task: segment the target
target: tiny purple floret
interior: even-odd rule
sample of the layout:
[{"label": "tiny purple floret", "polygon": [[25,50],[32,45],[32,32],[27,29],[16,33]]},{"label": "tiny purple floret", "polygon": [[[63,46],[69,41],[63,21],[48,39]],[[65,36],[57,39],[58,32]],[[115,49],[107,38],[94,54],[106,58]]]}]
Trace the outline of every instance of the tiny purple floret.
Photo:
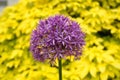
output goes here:
[{"label": "tiny purple floret", "polygon": [[35,59],[39,61],[44,62],[45,60],[49,60],[49,61],[53,62],[57,59],[64,58],[68,56],[75,56],[73,57],[78,58],[82,53],[82,49],[85,44],[85,39],[84,41],[85,36],[84,32],[82,32],[80,27],[78,23],[62,15],[57,15],[50,17],[46,19],[40,21],[36,29],[32,32],[30,44],[30,49]]}]

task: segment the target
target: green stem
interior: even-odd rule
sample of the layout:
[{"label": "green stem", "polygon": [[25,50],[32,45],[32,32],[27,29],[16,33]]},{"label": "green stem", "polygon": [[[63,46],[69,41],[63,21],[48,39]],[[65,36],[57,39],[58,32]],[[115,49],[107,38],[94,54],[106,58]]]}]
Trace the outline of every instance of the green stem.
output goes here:
[{"label": "green stem", "polygon": [[62,80],[62,59],[60,59],[58,60],[59,64],[59,80]]}]

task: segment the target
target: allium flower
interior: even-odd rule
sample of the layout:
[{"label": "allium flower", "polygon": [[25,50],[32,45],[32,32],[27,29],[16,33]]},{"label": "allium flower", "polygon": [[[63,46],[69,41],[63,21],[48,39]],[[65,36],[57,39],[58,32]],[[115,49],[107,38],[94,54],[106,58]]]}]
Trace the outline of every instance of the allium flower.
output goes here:
[{"label": "allium flower", "polygon": [[53,62],[57,59],[64,58],[68,56],[72,56],[72,55],[76,57],[74,58],[78,58],[81,55],[83,46],[85,45],[85,41],[84,38],[85,36],[83,32],[82,32],[80,27],[78,23],[62,15],[57,15],[53,16],[48,18],[49,19],[41,20],[38,25],[38,26],[32,33],[30,45],[30,49],[33,54],[34,58],[39,61],[43,61],[42,62],[46,60],[49,60]]}]

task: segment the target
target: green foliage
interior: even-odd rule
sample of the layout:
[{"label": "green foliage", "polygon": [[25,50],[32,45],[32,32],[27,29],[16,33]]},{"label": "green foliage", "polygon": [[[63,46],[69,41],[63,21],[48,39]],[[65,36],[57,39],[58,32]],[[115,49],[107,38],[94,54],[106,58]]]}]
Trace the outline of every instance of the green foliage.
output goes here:
[{"label": "green foliage", "polygon": [[17,4],[13,6],[9,7],[5,9],[0,17],[0,80],[58,80],[58,71],[56,67],[50,67],[48,63],[42,63],[34,61],[30,52],[29,53],[29,49],[30,35],[32,30],[36,27],[39,20],[55,14],[63,14],[69,16],[80,23],[83,30],[86,34],[86,46],[85,46],[83,54],[80,60],[76,61],[70,61],[69,59],[65,61],[63,61],[64,66],[63,67],[63,76],[64,80],[120,80],[120,47],[119,49],[120,41],[120,5],[119,7],[120,1],[118,0],[22,0]]}]

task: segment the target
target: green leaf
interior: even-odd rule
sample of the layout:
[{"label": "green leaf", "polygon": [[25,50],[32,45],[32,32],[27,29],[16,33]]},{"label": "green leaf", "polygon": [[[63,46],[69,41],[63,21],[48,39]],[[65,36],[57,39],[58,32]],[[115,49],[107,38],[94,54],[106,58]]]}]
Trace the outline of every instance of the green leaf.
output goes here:
[{"label": "green leaf", "polygon": [[105,63],[100,63],[99,65],[98,63],[98,68],[101,73],[105,72],[106,67]]},{"label": "green leaf", "polygon": [[110,64],[112,65],[112,66],[120,70],[120,62],[116,61]]},{"label": "green leaf", "polygon": [[100,74],[100,80],[108,80],[108,72],[106,70],[105,72]]},{"label": "green leaf", "polygon": [[83,60],[80,68],[79,71],[81,79],[85,78],[89,72],[90,68],[89,65],[90,65],[87,60]]},{"label": "green leaf", "polygon": [[14,66],[14,61],[11,61],[7,63],[6,66],[10,68]]},{"label": "green leaf", "polygon": [[102,59],[106,62],[111,63],[109,62],[114,62],[115,60],[113,56],[109,54],[103,54],[103,58],[105,59]]},{"label": "green leaf", "polygon": [[90,74],[94,77],[96,77],[97,69],[96,70],[96,66],[93,62],[91,65],[90,63]]},{"label": "green leaf", "polygon": [[91,61],[95,58],[95,54],[94,53],[90,53],[89,56],[89,60]]},{"label": "green leaf", "polygon": [[80,71],[80,75],[81,79],[82,79],[87,76],[87,75],[89,71],[89,67],[85,67]]}]

